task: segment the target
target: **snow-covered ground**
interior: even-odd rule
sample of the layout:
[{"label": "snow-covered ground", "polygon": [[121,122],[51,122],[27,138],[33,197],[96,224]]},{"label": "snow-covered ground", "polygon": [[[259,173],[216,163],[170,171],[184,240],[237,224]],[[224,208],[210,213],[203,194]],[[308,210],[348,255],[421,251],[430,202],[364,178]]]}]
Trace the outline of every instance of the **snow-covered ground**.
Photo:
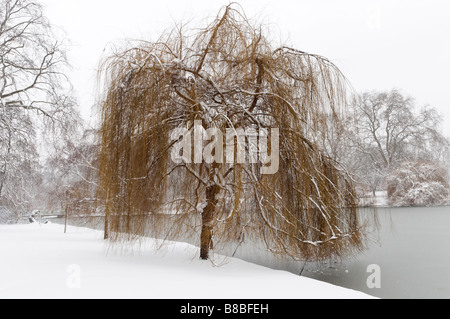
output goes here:
[{"label": "snow-covered ground", "polygon": [[64,226],[55,224],[35,224],[21,225],[0,225],[0,299],[16,298],[25,299],[32,298],[45,299],[49,298],[68,299],[84,298],[91,299],[95,298],[184,299],[299,299],[322,298],[326,299],[343,298],[359,299],[372,297],[363,293],[281,271],[274,270],[232,258],[216,256],[212,262],[198,260],[198,249],[190,245],[182,243],[166,243],[162,247],[158,241],[149,239],[142,243],[140,248],[117,249],[102,240],[102,232],[84,228],[69,226],[67,234],[63,232]]},{"label": "snow-covered ground", "polygon": [[377,191],[375,194],[374,200],[374,204],[372,204],[376,207],[389,207],[387,193],[387,191]]}]

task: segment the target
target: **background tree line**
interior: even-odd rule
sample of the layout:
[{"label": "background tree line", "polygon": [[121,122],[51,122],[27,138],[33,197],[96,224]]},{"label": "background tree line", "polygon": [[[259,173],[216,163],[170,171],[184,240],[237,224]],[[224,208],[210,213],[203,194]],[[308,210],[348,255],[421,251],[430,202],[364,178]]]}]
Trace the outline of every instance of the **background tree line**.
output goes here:
[{"label": "background tree line", "polygon": [[449,151],[449,139],[442,134],[442,117],[432,106],[423,106],[419,107],[411,96],[406,96],[397,89],[393,89],[389,91],[370,91],[352,95],[349,111],[343,124],[331,126],[333,129],[329,139],[323,142],[324,147],[332,157],[343,163],[355,178],[362,201],[361,205],[371,205],[379,192],[386,192],[389,205],[442,205],[448,203],[449,187],[448,183]]}]

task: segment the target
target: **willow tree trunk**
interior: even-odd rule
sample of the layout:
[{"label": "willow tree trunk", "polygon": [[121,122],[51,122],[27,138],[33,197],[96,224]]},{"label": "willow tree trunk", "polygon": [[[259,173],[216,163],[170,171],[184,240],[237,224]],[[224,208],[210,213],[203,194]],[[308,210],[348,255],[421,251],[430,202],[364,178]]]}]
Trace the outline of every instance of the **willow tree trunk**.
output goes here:
[{"label": "willow tree trunk", "polygon": [[209,252],[213,245],[212,237],[213,225],[214,214],[216,207],[218,201],[217,196],[220,190],[220,188],[215,184],[206,188],[206,196],[207,204],[203,210],[202,215],[202,225],[200,243],[200,259],[205,260],[209,259]]}]

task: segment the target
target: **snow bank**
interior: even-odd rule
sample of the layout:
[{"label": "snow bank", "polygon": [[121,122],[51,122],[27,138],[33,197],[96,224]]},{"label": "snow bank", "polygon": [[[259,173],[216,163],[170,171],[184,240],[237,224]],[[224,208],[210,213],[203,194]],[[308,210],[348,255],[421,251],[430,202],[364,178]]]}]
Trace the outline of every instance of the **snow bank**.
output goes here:
[{"label": "snow bank", "polygon": [[51,298],[66,299],[85,298],[89,299],[106,298],[185,299],[302,299],[319,298],[323,299],[346,298],[356,299],[372,297],[363,293],[335,286],[282,271],[277,271],[236,259],[216,256],[213,262],[199,261],[197,248],[183,243],[169,243],[162,245],[155,240],[150,239],[140,244],[142,249],[132,254],[131,248],[120,250],[114,249],[102,239],[102,232],[70,226],[67,233],[63,234],[63,225],[50,224],[8,225],[0,225],[0,298],[43,299]]}]

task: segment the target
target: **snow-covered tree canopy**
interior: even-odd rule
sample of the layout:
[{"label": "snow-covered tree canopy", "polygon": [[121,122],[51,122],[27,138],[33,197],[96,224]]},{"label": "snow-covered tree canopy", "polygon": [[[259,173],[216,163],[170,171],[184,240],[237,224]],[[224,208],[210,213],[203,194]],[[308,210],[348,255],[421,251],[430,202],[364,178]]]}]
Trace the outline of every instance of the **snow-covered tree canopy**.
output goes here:
[{"label": "snow-covered tree canopy", "polygon": [[[356,200],[352,181],[336,162],[325,156],[315,141],[327,132],[321,120],[326,113],[338,122],[345,105],[347,83],[340,71],[326,58],[287,47],[273,47],[259,26],[254,27],[234,3],[222,9],[218,16],[204,29],[188,30],[181,26],[165,34],[156,42],[143,41],[105,60],[102,69],[105,96],[101,105],[102,115],[100,169],[100,191],[106,207],[105,231],[110,238],[118,241],[132,239],[137,235],[152,235],[162,238],[181,238],[188,233],[200,233],[201,258],[206,259],[210,248],[246,240],[263,241],[274,254],[312,260],[345,255],[362,248],[362,235],[356,212]],[[261,163],[230,163],[223,161],[192,163],[176,163],[171,158],[171,147],[179,141],[170,139],[171,132],[179,127],[193,133],[196,121],[206,130],[216,128],[222,132],[244,130],[279,129],[279,171],[275,174],[261,175]],[[216,148],[215,155],[221,157]]]}]

